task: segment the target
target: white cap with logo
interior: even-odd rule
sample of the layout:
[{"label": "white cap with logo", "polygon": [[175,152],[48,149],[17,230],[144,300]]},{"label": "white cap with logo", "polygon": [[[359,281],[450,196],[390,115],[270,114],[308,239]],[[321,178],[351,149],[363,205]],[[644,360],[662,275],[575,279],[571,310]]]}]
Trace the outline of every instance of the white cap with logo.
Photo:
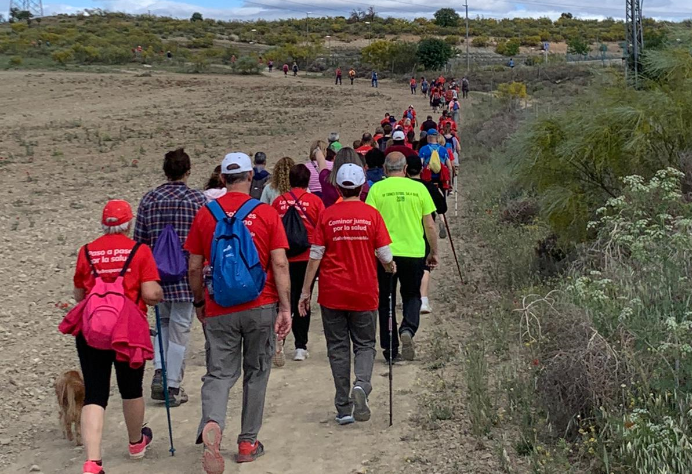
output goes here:
[{"label": "white cap with logo", "polygon": [[253,170],[251,158],[244,153],[234,152],[226,155],[221,164],[221,174],[237,174],[251,171]]},{"label": "white cap with logo", "polygon": [[355,189],[365,184],[365,174],[362,167],[352,163],[346,163],[339,168],[336,179],[338,186],[339,186],[345,189]]},{"label": "white cap with logo", "polygon": [[395,141],[403,141],[407,138],[402,130],[398,130],[393,133],[392,138]]}]

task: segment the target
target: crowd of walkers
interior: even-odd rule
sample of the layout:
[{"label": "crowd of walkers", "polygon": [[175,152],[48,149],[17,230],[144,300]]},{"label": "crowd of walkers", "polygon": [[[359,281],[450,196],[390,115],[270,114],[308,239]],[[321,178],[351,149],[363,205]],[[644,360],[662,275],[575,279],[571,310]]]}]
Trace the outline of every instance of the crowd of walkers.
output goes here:
[{"label": "crowd of walkers", "polygon": [[[338,132],[312,143],[304,163],[284,156],[268,171],[266,153],[228,153],[214,169],[203,191],[187,186],[193,163],[182,148],[166,154],[162,163],[166,181],[143,196],[135,216],[127,201],[113,200],[104,206],[101,223],[104,235],[80,248],[74,279],[74,293],[78,306],[69,312],[59,329],[75,336],[87,394],[81,423],[86,456],[83,474],[103,474],[101,440],[110,387],[111,366],[115,365],[132,457],[142,458],[154,435],[144,424],[143,382],[145,361],[153,359],[155,368],[149,396],[177,407],[190,399],[184,388],[185,358],[195,315],[201,323],[206,341],[206,370],[201,389],[202,413],[195,440],[204,446],[202,465],[208,474],[222,474],[225,462],[220,447],[226,421],[229,392],[243,373],[241,433],[237,436],[237,462],[252,462],[265,451],[257,436],[262,424],[266,390],[271,368],[286,365],[285,340],[292,331],[294,342],[292,359],[298,363],[307,359],[313,292],[316,288],[335,390],[336,422],[341,425],[370,420],[369,399],[379,323],[379,343],[385,361],[416,360],[415,338],[423,315],[432,311],[428,296],[429,276],[438,264],[438,237],[444,238],[444,225],[435,223],[447,212],[446,197],[452,190],[460,151],[456,120],[445,111],[437,122],[430,115],[419,125],[413,104],[397,120],[391,113],[350,147],[342,145]],[[155,306],[161,332],[153,344],[146,317],[146,306]],[[397,318],[397,286],[402,302],[403,313]],[[423,78],[420,88],[425,95],[431,90]],[[351,382],[351,350],[355,380]]]}]

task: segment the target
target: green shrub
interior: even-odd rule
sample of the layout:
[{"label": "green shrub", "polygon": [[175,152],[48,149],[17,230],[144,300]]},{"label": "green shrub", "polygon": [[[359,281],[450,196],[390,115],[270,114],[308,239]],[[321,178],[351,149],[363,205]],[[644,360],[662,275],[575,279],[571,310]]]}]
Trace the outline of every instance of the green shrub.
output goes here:
[{"label": "green shrub", "polygon": [[453,47],[459,44],[461,40],[462,39],[458,36],[454,35],[449,35],[444,38],[444,39],[446,43]]},{"label": "green shrub", "polygon": [[100,53],[98,48],[91,46],[84,46],[80,44],[77,44],[72,47],[73,54],[76,61],[80,63],[90,64],[98,61],[100,57]]},{"label": "green shrub", "polygon": [[14,56],[10,58],[9,62],[10,66],[15,67],[21,66],[23,63],[23,61],[21,57],[17,56]]},{"label": "green shrub", "polygon": [[245,75],[252,75],[260,73],[260,66],[258,61],[256,58],[249,56],[242,56],[237,60],[235,67],[235,71],[240,74]]},{"label": "green shrub", "polygon": [[525,36],[521,38],[521,46],[535,47],[540,46],[542,42],[542,40],[540,36]]},{"label": "green shrub", "polygon": [[427,38],[419,41],[417,54],[420,62],[425,68],[434,70],[444,67],[454,54],[451,46],[444,41],[437,38]]},{"label": "green shrub", "polygon": [[474,37],[470,44],[475,47],[482,48],[487,47],[490,41],[488,37],[486,36],[476,36],[478,37]]},{"label": "green shrub", "polygon": [[210,61],[203,53],[198,53],[191,57],[191,61],[190,72],[197,74],[205,72],[210,68]]},{"label": "green shrub", "polygon": [[189,43],[188,47],[195,49],[208,48],[213,47],[215,35],[211,34],[207,34],[204,36],[199,38],[195,38]]},{"label": "green shrub", "polygon": [[583,96],[578,103],[549,117],[544,117],[526,126],[514,139],[513,148],[518,151],[515,159],[518,178],[522,184],[536,193],[540,200],[543,216],[563,241],[575,243],[594,237],[586,228],[596,209],[621,192],[623,177],[636,174],[649,178],[662,166],[680,167],[682,157],[692,149],[692,98],[685,83],[692,73],[692,62],[685,47],[668,51],[656,51],[645,55],[643,61],[652,78],[648,90],[625,90],[617,80],[608,87],[597,88],[592,96]]},{"label": "green shrub", "polygon": [[72,50],[67,49],[61,50],[53,52],[51,56],[54,61],[59,64],[64,66],[73,59],[74,55]]},{"label": "green shrub", "polygon": [[108,47],[106,48],[102,48],[99,52],[99,57],[100,61],[105,63],[114,65],[119,64],[126,64],[132,60],[131,52],[124,48],[112,47]]},{"label": "green shrub", "polygon": [[512,40],[498,42],[495,51],[497,53],[509,57],[515,56],[519,53],[520,49],[520,44],[519,40],[515,39],[510,39]]},{"label": "green shrub", "polygon": [[500,101],[508,106],[512,110],[516,109],[522,101],[528,97],[527,92],[526,84],[517,82],[510,83],[498,84],[497,96]]}]

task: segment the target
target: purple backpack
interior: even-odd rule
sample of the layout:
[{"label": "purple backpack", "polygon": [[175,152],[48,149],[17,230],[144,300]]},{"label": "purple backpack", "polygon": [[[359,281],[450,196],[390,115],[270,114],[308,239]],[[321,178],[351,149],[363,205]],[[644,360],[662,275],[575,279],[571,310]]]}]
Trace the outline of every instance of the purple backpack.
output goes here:
[{"label": "purple backpack", "polygon": [[180,238],[172,224],[167,224],[159,236],[153,248],[153,254],[159,273],[162,282],[167,283],[174,283],[183,280],[187,272],[187,259],[182,247]]}]

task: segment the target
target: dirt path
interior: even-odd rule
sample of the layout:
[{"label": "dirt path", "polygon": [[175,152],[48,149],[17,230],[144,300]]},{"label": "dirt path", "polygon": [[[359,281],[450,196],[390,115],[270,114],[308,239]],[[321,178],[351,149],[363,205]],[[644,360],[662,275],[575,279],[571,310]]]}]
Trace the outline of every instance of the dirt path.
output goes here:
[{"label": "dirt path", "polygon": [[[160,163],[164,151],[184,144],[193,157],[192,186],[201,186],[209,172],[227,150],[266,151],[272,162],[282,156],[305,157],[309,141],[339,129],[345,145],[378,122],[386,110],[399,115],[412,101],[423,115],[428,110],[424,99],[407,95],[405,87],[384,83],[375,91],[365,82],[337,89],[327,80],[166,75],[142,78],[120,75],[8,73],[0,97],[0,124],[8,131],[0,141],[0,194],[2,207],[0,252],[17,267],[0,269],[0,290],[6,304],[0,315],[0,376],[4,381],[0,435],[0,472],[27,473],[34,464],[44,473],[79,472],[84,452],[63,440],[57,422],[52,384],[58,373],[78,366],[72,340],[57,333],[56,328],[65,311],[55,305],[69,301],[76,248],[98,234],[98,215],[105,199],[119,196],[135,204],[145,191],[161,182]],[[407,463],[410,454],[406,439],[415,428],[420,362],[398,365],[395,375],[395,426],[388,428],[387,368],[379,354],[374,373],[371,422],[339,428],[333,421],[333,386],[318,312],[310,332],[310,359],[300,364],[289,360],[284,368],[271,372],[264,425],[260,437],[268,452],[259,462],[238,467],[230,461],[239,424],[240,384],[232,390],[225,450],[228,472],[265,473],[317,473],[392,472]],[[117,391],[113,391],[104,436],[104,457],[108,474],[198,473],[200,469],[200,449],[192,443],[200,414],[199,381],[204,372],[203,339],[198,323],[194,326],[185,382],[191,402],[173,411],[176,457],[169,457],[164,406],[147,401],[146,421],[155,432],[155,444],[145,460],[135,464],[126,458],[125,433]],[[430,325],[424,320],[418,339],[422,348],[430,336]],[[454,276],[446,256],[445,265],[435,279],[448,280]],[[149,366],[145,379],[145,393],[152,373]]]}]

